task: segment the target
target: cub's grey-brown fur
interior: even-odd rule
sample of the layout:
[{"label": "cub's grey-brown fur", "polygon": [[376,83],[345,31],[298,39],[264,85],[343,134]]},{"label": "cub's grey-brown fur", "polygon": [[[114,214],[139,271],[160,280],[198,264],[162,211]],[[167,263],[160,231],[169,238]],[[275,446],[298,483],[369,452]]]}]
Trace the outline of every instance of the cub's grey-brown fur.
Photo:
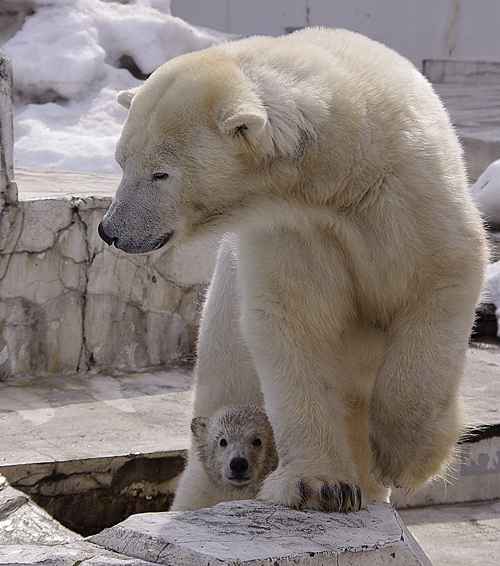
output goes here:
[{"label": "cub's grey-brown fur", "polygon": [[[191,421],[196,457],[200,460],[211,485],[212,505],[222,501],[246,499],[254,499],[258,493],[262,480],[278,466],[278,458],[272,429],[266,414],[262,409],[256,406],[246,405],[247,406],[224,407],[209,417],[196,417]],[[172,509],[175,509],[175,501]]]}]

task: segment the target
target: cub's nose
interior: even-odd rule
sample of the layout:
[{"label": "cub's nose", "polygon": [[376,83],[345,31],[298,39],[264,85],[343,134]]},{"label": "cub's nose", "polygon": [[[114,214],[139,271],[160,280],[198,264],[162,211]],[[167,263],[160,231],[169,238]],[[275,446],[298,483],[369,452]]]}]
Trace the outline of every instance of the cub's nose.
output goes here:
[{"label": "cub's nose", "polygon": [[239,456],[233,458],[230,462],[230,468],[232,472],[236,475],[241,475],[248,470],[249,465],[247,460],[243,457]]},{"label": "cub's nose", "polygon": [[102,221],[101,221],[98,227],[98,233],[102,240],[106,243],[111,246],[116,240],[116,238],[114,238],[108,235],[105,231],[103,226]]}]

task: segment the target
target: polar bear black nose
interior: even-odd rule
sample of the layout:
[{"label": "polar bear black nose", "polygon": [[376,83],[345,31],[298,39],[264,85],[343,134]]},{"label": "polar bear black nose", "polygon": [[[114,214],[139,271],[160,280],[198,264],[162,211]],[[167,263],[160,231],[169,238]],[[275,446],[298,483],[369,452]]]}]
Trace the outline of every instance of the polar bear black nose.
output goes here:
[{"label": "polar bear black nose", "polygon": [[101,221],[98,227],[98,233],[102,240],[106,243],[111,246],[116,240],[116,238],[114,238],[108,235],[105,231]]},{"label": "polar bear black nose", "polygon": [[248,471],[247,470],[249,466],[248,461],[243,457],[238,456],[233,458],[230,462],[230,468],[232,472],[238,475],[240,475],[246,471]]}]

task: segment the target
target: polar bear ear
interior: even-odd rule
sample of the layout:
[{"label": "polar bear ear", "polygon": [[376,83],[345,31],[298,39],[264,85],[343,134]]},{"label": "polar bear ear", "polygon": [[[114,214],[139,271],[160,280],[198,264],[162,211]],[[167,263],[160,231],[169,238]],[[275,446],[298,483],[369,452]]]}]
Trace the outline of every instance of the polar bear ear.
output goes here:
[{"label": "polar bear ear", "polygon": [[120,91],[118,94],[116,99],[119,104],[128,109],[130,108],[133,99],[140,87],[137,87],[132,89],[124,91]]},{"label": "polar bear ear", "polygon": [[196,440],[199,441],[205,437],[207,430],[208,423],[209,419],[205,417],[196,417],[192,419],[190,426],[192,432]]},{"label": "polar bear ear", "polygon": [[236,107],[223,113],[218,123],[219,128],[222,133],[232,136],[243,136],[251,142],[256,142],[260,137],[267,123],[267,115],[265,109],[260,105],[249,103],[242,103]]}]

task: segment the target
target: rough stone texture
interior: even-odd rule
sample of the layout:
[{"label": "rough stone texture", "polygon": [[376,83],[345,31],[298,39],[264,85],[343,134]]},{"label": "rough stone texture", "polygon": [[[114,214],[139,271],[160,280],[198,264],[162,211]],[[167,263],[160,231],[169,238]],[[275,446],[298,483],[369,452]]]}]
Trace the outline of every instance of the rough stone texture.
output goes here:
[{"label": "rough stone texture", "polygon": [[110,203],[110,198],[84,197],[21,200],[17,205],[7,206],[0,219],[0,359],[0,379],[15,376],[60,374],[92,369],[104,371],[133,371],[177,362],[192,353],[196,335],[201,299],[212,269],[215,245],[154,252],[147,255],[131,256],[105,245],[97,235],[97,226]]},{"label": "rough stone texture", "polygon": [[85,566],[145,566],[151,563],[143,561],[132,559],[109,552],[86,541],[80,536],[65,528],[23,494],[9,486],[4,478],[0,475],[0,566],[74,566],[79,564]]},{"label": "rough stone texture", "polygon": [[31,545],[46,544],[62,544],[82,541],[82,537],[65,528],[54,520],[49,514],[35,504],[24,494],[8,485],[4,477],[0,476],[0,545],[16,545],[27,544]]},{"label": "rough stone texture", "polygon": [[14,177],[13,168],[13,130],[11,102],[12,98],[12,67],[11,62],[6,53],[0,48],[0,213],[6,203],[16,202],[17,198],[17,188],[13,181]]},{"label": "rough stone texture", "polygon": [[431,565],[425,555],[390,505],[382,503],[369,504],[367,510],[349,514],[327,514],[311,511],[297,511],[255,501],[220,503],[213,508],[186,512],[174,512],[134,515],[124,522],[89,538],[94,543],[123,554],[171,566],[211,566],[216,564],[239,565],[250,564],[254,566],[267,565],[280,566],[296,564],[325,566],[331,564],[336,566],[367,565]]},{"label": "rough stone texture", "polygon": [[213,508],[184,513],[153,513],[134,515],[122,523],[104,531],[87,540],[63,527],[22,493],[14,489],[0,475],[0,566],[40,566],[49,564],[53,566],[147,566],[153,564],[167,564],[171,566],[263,564],[277,566],[294,564],[347,566],[362,565],[429,566],[430,562],[401,521],[394,509],[387,504],[378,503],[369,505],[368,510],[348,515],[301,512],[256,502],[234,502],[221,504]]}]

